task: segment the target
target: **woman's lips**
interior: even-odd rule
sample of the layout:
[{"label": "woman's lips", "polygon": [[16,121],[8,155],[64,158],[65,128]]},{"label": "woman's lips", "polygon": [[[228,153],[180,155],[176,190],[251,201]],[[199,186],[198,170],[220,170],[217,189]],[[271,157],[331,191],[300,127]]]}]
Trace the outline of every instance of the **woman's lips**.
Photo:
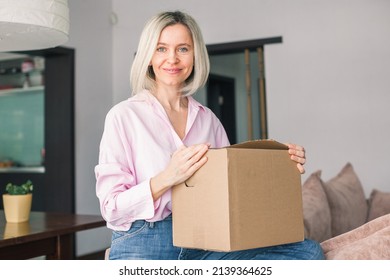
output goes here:
[{"label": "woman's lips", "polygon": [[164,68],[164,72],[165,70],[166,72],[171,74],[175,74],[179,72],[180,72],[181,69],[177,68]]}]

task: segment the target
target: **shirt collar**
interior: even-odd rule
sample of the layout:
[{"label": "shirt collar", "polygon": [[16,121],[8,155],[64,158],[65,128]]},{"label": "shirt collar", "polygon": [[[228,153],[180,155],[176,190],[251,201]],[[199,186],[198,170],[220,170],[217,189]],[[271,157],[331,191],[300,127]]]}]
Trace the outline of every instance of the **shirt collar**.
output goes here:
[{"label": "shirt collar", "polygon": [[[150,105],[154,105],[159,102],[155,96],[148,90],[144,90],[136,94],[130,98],[130,101],[142,101],[146,102]],[[189,96],[188,98],[189,104],[188,103],[189,108],[190,106],[194,109],[198,111],[200,109],[205,110],[205,106],[203,105],[192,97],[193,96]]]}]

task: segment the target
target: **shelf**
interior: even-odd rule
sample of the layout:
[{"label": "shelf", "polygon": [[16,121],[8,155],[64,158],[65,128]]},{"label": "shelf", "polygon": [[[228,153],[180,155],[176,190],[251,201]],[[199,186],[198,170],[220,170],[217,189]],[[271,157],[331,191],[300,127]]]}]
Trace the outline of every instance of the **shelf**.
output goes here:
[{"label": "shelf", "polygon": [[44,90],[44,86],[33,86],[35,87],[21,88],[14,88],[10,89],[0,90],[0,97],[3,96],[8,96],[16,94],[20,94],[33,93],[41,92]]},{"label": "shelf", "polygon": [[0,173],[45,173],[45,167],[43,166],[38,166],[36,167],[14,167],[0,168]]}]

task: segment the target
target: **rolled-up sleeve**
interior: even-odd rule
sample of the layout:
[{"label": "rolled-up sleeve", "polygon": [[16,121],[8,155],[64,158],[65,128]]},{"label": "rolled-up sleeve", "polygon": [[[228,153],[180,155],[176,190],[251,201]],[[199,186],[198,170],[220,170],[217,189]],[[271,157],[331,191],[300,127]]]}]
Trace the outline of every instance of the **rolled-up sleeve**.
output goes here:
[{"label": "rolled-up sleeve", "polygon": [[96,193],[99,200],[101,213],[103,217],[107,222],[108,227],[118,230],[125,230],[129,228],[132,222],[138,219],[150,219],[154,214],[155,208],[150,186],[149,179],[142,182],[137,182],[132,162],[132,154],[129,136],[124,132],[121,120],[114,114],[111,111],[106,118],[103,135],[100,146],[99,163],[95,168],[96,184]]}]

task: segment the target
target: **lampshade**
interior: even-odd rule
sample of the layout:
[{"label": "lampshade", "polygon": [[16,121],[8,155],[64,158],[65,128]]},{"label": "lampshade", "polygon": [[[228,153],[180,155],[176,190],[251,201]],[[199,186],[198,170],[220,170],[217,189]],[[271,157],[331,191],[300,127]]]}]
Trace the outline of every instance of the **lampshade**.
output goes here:
[{"label": "lampshade", "polygon": [[55,47],[64,43],[68,40],[69,24],[69,9],[67,0],[0,0],[0,52],[7,51],[16,51],[42,49]]}]

